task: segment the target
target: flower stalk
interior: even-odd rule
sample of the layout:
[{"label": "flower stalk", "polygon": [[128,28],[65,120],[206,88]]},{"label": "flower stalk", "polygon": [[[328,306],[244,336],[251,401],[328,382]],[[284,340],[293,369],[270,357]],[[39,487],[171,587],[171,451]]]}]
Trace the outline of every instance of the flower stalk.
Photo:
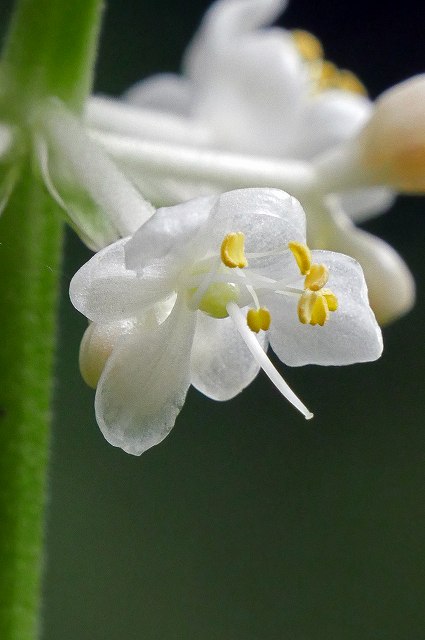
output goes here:
[{"label": "flower stalk", "polygon": [[[38,637],[44,513],[49,440],[54,352],[56,333],[56,311],[60,273],[63,226],[55,204],[49,197],[38,175],[33,172],[29,158],[24,158],[18,182],[0,221],[0,293],[1,299],[0,316],[3,338],[0,353],[0,366],[3,373],[0,396],[0,637],[4,640],[33,640]],[[2,87],[0,97],[0,119],[11,120],[26,127],[28,114],[37,103],[50,96],[57,97],[76,113],[80,111],[91,85],[102,3],[98,0],[21,0],[17,4],[5,42],[2,59]]]}]

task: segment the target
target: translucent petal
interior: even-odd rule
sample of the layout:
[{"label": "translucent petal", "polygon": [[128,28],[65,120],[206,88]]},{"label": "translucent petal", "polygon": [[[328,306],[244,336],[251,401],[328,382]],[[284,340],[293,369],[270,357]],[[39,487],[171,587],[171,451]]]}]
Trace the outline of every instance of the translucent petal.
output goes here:
[{"label": "translucent petal", "polygon": [[[202,393],[212,399],[222,401],[231,399],[249,385],[259,372],[260,367],[255,361],[236,328],[233,322],[229,317],[222,319],[212,318],[199,311],[198,315],[191,359],[191,383]],[[266,350],[268,342],[266,333],[260,332],[257,337],[262,347]]]},{"label": "translucent petal", "polygon": [[174,426],[175,420],[183,405],[190,382],[190,355],[194,330],[195,315],[177,305],[168,319],[154,330],[140,327],[130,336],[125,336],[116,346],[106,365],[98,385],[95,404],[97,421],[101,430],[107,441],[133,455],[140,455],[145,451],[163,440]]},{"label": "translucent petal", "polygon": [[283,275],[287,269],[296,273],[296,261],[289,250],[284,254],[259,257],[251,257],[250,254],[265,253],[286,250],[290,241],[305,242],[305,214],[299,202],[284,192],[276,189],[260,189],[255,188],[235,190],[225,193],[219,197],[212,213],[202,230],[199,237],[205,252],[218,250],[224,237],[231,232],[240,231],[245,234],[245,250],[248,260],[248,266],[258,272],[264,271],[270,277],[275,271]]},{"label": "translucent petal", "polygon": [[136,106],[153,108],[162,111],[186,116],[190,116],[193,92],[193,87],[191,81],[180,75],[169,73],[155,75],[135,84],[123,94],[123,99]]},{"label": "translucent petal", "polygon": [[271,346],[279,358],[288,365],[297,366],[308,364],[335,365],[342,365],[375,360],[382,354],[382,339],[381,332],[368,302],[367,289],[362,270],[359,264],[350,257],[327,251],[313,251],[313,260],[326,265],[330,271],[327,286],[338,298],[338,309],[330,314],[328,322],[322,327],[301,324],[298,320],[297,311],[298,297],[271,295],[263,298],[271,313],[272,320],[269,333]]},{"label": "translucent petal", "polygon": [[89,247],[96,250],[112,242],[118,238],[132,233],[153,214],[153,208],[114,165],[100,145],[96,144],[85,132],[79,121],[59,103],[52,102],[43,110],[35,145],[37,157],[46,186],[51,194],[68,215],[72,225]]},{"label": "translucent petal", "polygon": [[92,321],[105,323],[130,318],[169,295],[173,290],[172,283],[160,272],[155,274],[151,268],[150,277],[140,279],[135,272],[126,269],[124,259],[124,247],[128,239],[122,239],[95,254],[74,276],[70,285],[70,297],[73,304],[79,311]]},{"label": "translucent petal", "polygon": [[191,200],[187,202],[170,207],[159,208],[153,217],[139,229],[129,241],[126,247],[125,256],[127,268],[140,271],[156,260],[160,260],[168,256],[173,259],[174,269],[178,269],[181,262],[191,258],[187,254],[189,245],[209,216],[213,207],[217,200],[217,196],[208,196]]}]

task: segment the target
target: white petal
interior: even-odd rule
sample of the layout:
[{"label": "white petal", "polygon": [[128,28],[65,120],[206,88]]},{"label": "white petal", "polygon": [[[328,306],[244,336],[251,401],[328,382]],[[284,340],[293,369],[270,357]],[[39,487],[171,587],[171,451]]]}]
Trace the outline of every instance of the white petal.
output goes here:
[{"label": "white petal", "polygon": [[78,120],[60,104],[53,101],[43,109],[39,124],[40,130],[36,140],[36,150],[46,186],[51,194],[67,213],[75,228],[90,248],[98,249],[110,243],[119,237],[131,234],[153,214],[153,208],[114,165],[100,145],[96,144],[85,132]]},{"label": "white petal", "polygon": [[190,115],[193,92],[193,87],[191,81],[180,75],[169,73],[155,75],[135,84],[127,90],[123,96],[124,100],[137,107],[147,107],[170,113],[174,113],[185,116]]},{"label": "white petal", "polygon": [[362,266],[368,287],[370,303],[380,324],[386,324],[407,313],[413,306],[415,299],[415,286],[412,274],[399,254],[383,240],[355,227],[347,221],[341,221],[335,228],[328,241],[329,248],[346,253],[356,258]]},{"label": "white petal", "polygon": [[74,276],[70,285],[70,297],[74,306],[90,320],[103,323],[130,318],[137,315],[142,311],[172,293],[172,285],[169,280],[151,273],[151,278],[140,279],[136,273],[127,269],[124,260],[124,247],[128,239],[122,239],[95,254]]},{"label": "white petal", "polygon": [[[233,322],[229,317],[222,319],[212,318],[199,311],[197,321],[191,359],[191,383],[202,393],[212,399],[223,401],[233,398],[252,382],[258,373],[260,368],[256,362],[242,339]],[[257,337],[262,347],[267,349],[267,338],[266,333],[260,332]]]},{"label": "white petal", "polygon": [[368,304],[367,289],[362,270],[359,264],[350,257],[327,251],[313,251],[313,260],[326,265],[329,270],[329,280],[326,286],[334,292],[338,299],[338,310],[330,313],[329,319],[323,327],[300,324],[298,319],[297,310],[298,299],[275,294],[263,299],[271,311],[270,343],[277,356],[288,365],[297,366],[308,364],[335,365],[342,365],[375,360],[382,354],[382,335],[373,313]]},{"label": "white petal", "polygon": [[270,270],[277,267],[283,274],[286,269],[295,268],[295,260],[288,250],[284,255],[259,258],[249,258],[249,253],[260,253],[286,250],[290,241],[305,242],[305,214],[298,201],[284,192],[276,189],[259,188],[235,190],[225,193],[219,197],[212,213],[200,234],[199,242],[203,245],[205,251],[219,251],[222,241],[228,233],[242,231],[245,236],[245,251],[248,256],[249,267],[258,272],[269,270],[268,276],[272,275]]},{"label": "white petal", "polygon": [[216,3],[206,15],[202,25],[186,53],[184,68],[196,87],[196,94],[193,105],[193,113],[201,120],[209,124],[215,132],[218,146],[235,150],[279,155],[290,141],[294,128],[294,123],[298,122],[302,98],[307,88],[307,78],[304,66],[290,36],[280,29],[258,29],[263,25],[271,22],[283,8],[285,3],[273,0],[245,2],[237,1]]},{"label": "white petal", "polygon": [[354,136],[368,119],[372,109],[372,102],[365,97],[345,91],[329,90],[318,94],[314,97],[305,101],[305,107],[297,136],[293,146],[290,151],[294,158],[309,159],[333,146],[338,144]]},{"label": "white petal", "polygon": [[128,268],[140,271],[155,261],[169,256],[173,258],[174,269],[178,269],[179,261],[187,259],[187,248],[209,216],[213,207],[217,200],[217,196],[209,196],[194,199],[178,205],[158,209],[153,217],[140,228],[128,242],[125,253],[126,264]]},{"label": "white petal", "polygon": [[116,346],[106,365],[97,389],[95,405],[98,424],[107,441],[133,455],[140,455],[145,451],[163,440],[174,426],[175,420],[183,405],[190,382],[190,354],[194,329],[194,315],[177,305],[165,322],[153,330],[139,329],[130,336],[126,336]]},{"label": "white petal", "polygon": [[339,198],[341,203],[342,208],[351,219],[356,222],[362,222],[378,215],[389,209],[393,204],[397,195],[389,188],[381,187],[372,187],[364,189],[357,189],[339,194]]},{"label": "white petal", "polygon": [[223,149],[267,155],[282,156],[290,144],[299,124],[302,104],[307,88],[307,79],[304,68],[291,40],[282,32],[270,30],[262,34],[246,36],[224,52],[220,52],[215,58],[216,65],[205,68],[205,83],[198,87],[197,98],[193,108],[198,121],[207,123],[215,133],[216,145]]}]

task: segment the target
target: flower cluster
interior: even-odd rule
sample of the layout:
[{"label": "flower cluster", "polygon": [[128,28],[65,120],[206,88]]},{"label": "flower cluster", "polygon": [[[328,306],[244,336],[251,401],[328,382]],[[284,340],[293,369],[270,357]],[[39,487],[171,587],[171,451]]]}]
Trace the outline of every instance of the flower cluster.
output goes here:
[{"label": "flower cluster", "polygon": [[128,91],[123,102],[94,97],[87,108],[87,120],[96,139],[100,140],[145,195],[157,204],[169,205],[195,197],[238,187],[260,186],[283,188],[301,200],[308,219],[308,238],[311,246],[345,252],[357,258],[364,269],[373,307],[381,323],[389,322],[411,309],[415,296],[413,278],[401,257],[385,242],[357,228],[355,224],[388,208],[393,202],[396,191],[424,191],[423,156],[425,82],[421,77],[395,89],[375,104],[366,95],[362,83],[349,71],[341,70],[325,59],[320,41],[305,31],[290,31],[274,27],[266,28],[285,7],[285,0],[218,0],[208,11],[184,56],[182,75],[162,74],[142,81]]},{"label": "flower cluster", "polygon": [[159,209],[134,235],[110,245],[95,255],[73,278],[70,289],[71,301],[91,322],[82,344],[80,364],[86,381],[97,388],[95,405],[98,423],[107,441],[137,456],[166,437],[182,407],[190,383],[208,397],[218,400],[229,400],[250,383],[261,367],[283,395],[308,419],[313,416],[281,377],[265,353],[268,343],[282,362],[294,366],[307,364],[338,365],[374,360],[380,356],[382,349],[381,333],[368,303],[367,290],[362,271],[357,262],[344,255],[326,251],[310,251],[306,244],[305,215],[298,201],[282,191],[271,189],[245,189],[193,200],[184,204]]}]

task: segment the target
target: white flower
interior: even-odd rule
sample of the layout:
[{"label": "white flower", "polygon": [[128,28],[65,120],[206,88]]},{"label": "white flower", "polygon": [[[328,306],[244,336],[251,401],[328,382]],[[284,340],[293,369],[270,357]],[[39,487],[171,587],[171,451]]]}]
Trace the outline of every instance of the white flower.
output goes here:
[{"label": "white flower", "polygon": [[88,136],[78,118],[56,99],[50,98],[30,107],[17,118],[14,124],[5,120],[0,122],[0,213],[5,207],[26,163],[30,160],[35,173],[39,175],[50,194],[61,207],[67,220],[90,248],[97,250],[121,237],[133,233],[153,212],[153,208],[119,170],[101,146]]},{"label": "white flower", "polygon": [[144,80],[126,93],[128,105],[104,98],[93,98],[87,108],[87,120],[95,137],[100,140],[146,196],[157,204],[171,204],[201,195],[238,187],[259,186],[283,188],[301,201],[307,214],[309,243],[314,247],[346,252],[358,259],[364,268],[374,309],[380,322],[385,323],[408,311],[413,304],[415,295],[413,278],[401,257],[385,242],[357,229],[352,223],[364,220],[388,208],[393,202],[398,183],[364,180],[364,173],[351,163],[347,170],[353,174],[352,181],[344,180],[338,167],[331,163],[329,171],[322,171],[322,158],[334,157],[331,152],[353,141],[374,113],[374,105],[366,96],[360,82],[348,71],[340,70],[324,59],[320,43],[313,35],[300,31],[293,32],[274,27],[264,28],[276,18],[286,5],[285,0],[221,0],[210,7],[184,57],[182,75],[163,74]]},{"label": "white flower", "polygon": [[248,385],[262,368],[280,391],[307,418],[313,416],[286,384],[265,354],[268,342],[282,362],[294,366],[307,364],[338,365],[374,360],[380,356],[382,349],[381,333],[368,303],[366,287],[360,265],[348,256],[324,251],[310,251],[305,244],[305,215],[299,203],[284,192],[273,189],[245,189],[193,200],[183,204],[161,209],[129,239],[120,240],[96,254],[72,279],[70,293],[73,304],[92,322],[82,343],[81,366],[87,382],[97,387],[95,407],[98,423],[107,441],[136,456],[165,439],[182,407],[190,383],[209,397],[218,400],[229,400]]}]

